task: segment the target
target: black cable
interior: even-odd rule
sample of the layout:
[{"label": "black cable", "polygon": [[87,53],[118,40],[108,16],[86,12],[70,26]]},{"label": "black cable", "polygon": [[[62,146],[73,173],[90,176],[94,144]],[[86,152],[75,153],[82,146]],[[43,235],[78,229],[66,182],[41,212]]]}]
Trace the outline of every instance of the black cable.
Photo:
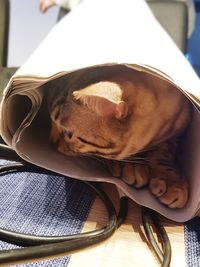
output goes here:
[{"label": "black cable", "polygon": [[150,215],[153,223],[157,230],[158,235],[160,236],[163,247],[163,260],[161,266],[162,267],[168,267],[170,266],[171,258],[171,245],[167,234],[165,228],[161,225],[156,212],[155,211],[151,211]]},{"label": "black cable", "polygon": [[163,260],[163,254],[159,246],[158,245],[156,240],[154,236],[152,231],[151,224],[149,222],[149,209],[143,207],[141,210],[141,214],[143,227],[146,235],[147,239],[151,245],[154,251],[160,262],[164,261]]},{"label": "black cable", "polygon": [[3,159],[13,161],[24,162],[24,160],[20,158],[20,156],[11,148],[5,144],[0,144],[0,159]]},{"label": "black cable", "polygon": [[[39,236],[28,234],[20,233],[13,231],[0,228],[0,239],[3,241],[11,243],[16,245],[23,246],[33,246],[51,243],[55,243],[70,240],[77,238],[81,238],[89,236],[93,236],[97,234],[102,233],[105,229],[105,227],[99,229],[79,234],[75,234],[63,236]],[[127,198],[123,197],[120,201],[120,210],[118,214],[116,228],[119,228],[122,223],[125,219],[127,212]],[[101,190],[97,190],[99,191],[98,194]]]},{"label": "black cable", "polygon": [[13,162],[15,163],[11,163],[4,165],[0,166],[0,176],[2,176],[9,173],[22,172],[32,172],[42,174],[54,175],[59,176],[59,174],[49,170],[47,170],[43,168],[32,164],[27,162]]},{"label": "black cable", "polygon": [[[161,267],[168,267],[170,266],[171,258],[171,247],[169,239],[166,232],[164,228],[160,223],[157,215],[156,212],[145,207],[142,207],[141,211],[142,221],[144,229],[147,239],[151,245],[157,257],[161,263]],[[155,238],[154,237],[151,227],[151,223],[155,226],[157,233],[160,237],[163,249],[163,253],[161,250]],[[150,224],[149,220],[152,220]]]},{"label": "black cable", "polygon": [[[0,229],[0,236],[1,240],[17,245],[22,246],[33,246],[51,243],[55,243],[70,240],[82,238],[82,237],[93,236],[98,233],[98,234],[101,233],[105,230],[105,226],[103,228],[85,233],[68,235],[62,236],[39,236],[28,234],[20,233],[13,231],[8,230],[1,228]],[[107,204],[108,200],[106,199],[107,197],[104,192],[100,189],[97,190],[92,184],[88,183],[86,185],[90,186],[104,203]],[[110,215],[111,219],[112,219],[113,215]],[[112,207],[112,213],[114,212]]]},{"label": "black cable", "polygon": [[48,244],[44,245],[36,246],[32,246],[27,248],[19,249],[13,249],[8,251],[6,250],[0,252],[0,266],[3,266],[13,264],[24,263],[28,261],[35,260],[39,260],[48,259],[52,257],[57,257],[65,255],[70,255],[82,249],[100,242],[106,239],[112,235],[116,229],[117,221],[114,209],[110,201],[103,196],[104,200],[103,200],[106,204],[109,214],[109,222],[103,231],[99,232],[95,235],[90,236],[90,235],[86,236],[83,238],[78,238],[62,242]]},{"label": "black cable", "polygon": [[124,196],[120,198],[120,207],[117,218],[116,228],[119,228],[125,220],[127,216],[128,208],[128,198]]},{"label": "black cable", "polygon": [[[81,249],[83,249],[100,242],[111,236],[114,232],[123,222],[126,216],[128,203],[126,197],[122,197],[120,200],[120,209],[117,217],[112,203],[103,190],[97,189],[96,185],[86,182],[85,183],[91,187],[104,203],[108,213],[108,224],[104,227],[90,232],[67,236],[37,236],[18,233],[4,229],[0,229],[0,238],[5,241],[24,246],[31,246],[27,248],[7,250],[0,251],[0,266],[22,263],[34,260],[42,260],[48,258],[72,254]],[[142,208],[141,213],[144,230],[148,240],[161,263],[161,267],[167,267],[170,265],[171,257],[171,246],[166,232],[164,228],[160,223],[155,212],[147,208]],[[0,175],[12,172],[19,172],[23,171],[41,173],[59,176],[55,173],[26,162],[19,157],[15,152],[7,146],[0,144],[0,158],[17,161],[17,163],[10,164],[0,167]],[[161,250],[154,236],[151,228],[151,224],[154,225],[161,240],[163,252]]]},{"label": "black cable", "polygon": [[[124,220],[126,216],[127,210],[127,199],[123,197],[120,201],[121,202],[119,213],[117,218],[116,212],[111,201],[103,191],[95,185],[91,183],[85,182],[100,198],[103,202],[107,210],[108,214],[108,224],[103,228],[85,233],[75,235],[65,236],[57,236],[53,237],[41,236],[36,236],[19,233],[13,231],[9,231],[5,229],[0,229],[0,238],[5,241],[19,245],[28,246],[31,247],[25,248],[8,250],[4,250],[0,251],[0,266],[22,263],[29,261],[36,260],[41,260],[52,257],[58,257],[63,255],[68,255],[73,253],[79,250],[95,244],[100,242],[106,239],[111,236],[114,232],[121,224]],[[0,173],[28,171],[32,172],[47,173],[45,174],[51,173],[57,176],[59,175],[45,170],[41,168],[30,164],[20,163],[15,163],[7,165],[0,167]]]}]

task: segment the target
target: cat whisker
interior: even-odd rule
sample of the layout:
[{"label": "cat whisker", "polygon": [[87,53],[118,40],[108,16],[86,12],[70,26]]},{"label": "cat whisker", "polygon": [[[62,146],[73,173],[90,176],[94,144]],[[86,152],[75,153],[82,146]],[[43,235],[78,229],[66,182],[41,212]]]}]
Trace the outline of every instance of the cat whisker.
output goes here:
[{"label": "cat whisker", "polygon": [[[145,158],[141,157],[133,157],[131,158],[127,158],[119,160],[120,162],[129,163],[138,163],[143,164],[141,163],[145,164],[149,162],[149,160]],[[100,161],[102,163],[106,162],[105,161],[105,160],[110,160],[108,159],[102,157],[94,156],[93,154],[87,153],[83,155],[82,156],[94,159]],[[115,160],[113,159],[109,159],[111,160]]]},{"label": "cat whisker", "polygon": [[97,160],[101,162],[102,163],[103,163],[105,159],[103,158],[98,157],[93,155],[93,154],[86,153],[81,155],[80,156],[89,158]]},{"label": "cat whisker", "polygon": [[145,164],[149,161],[146,159],[124,159],[119,161],[122,161],[120,162],[129,163],[136,163]]},{"label": "cat whisker", "polygon": [[137,155],[139,153],[143,153],[155,150],[157,148],[155,147],[151,147],[149,148],[143,149],[138,152]]},{"label": "cat whisker", "polygon": [[136,163],[139,162],[145,162],[145,163],[149,161],[147,158],[139,156],[131,156],[126,158],[125,158],[121,161],[128,162]]}]

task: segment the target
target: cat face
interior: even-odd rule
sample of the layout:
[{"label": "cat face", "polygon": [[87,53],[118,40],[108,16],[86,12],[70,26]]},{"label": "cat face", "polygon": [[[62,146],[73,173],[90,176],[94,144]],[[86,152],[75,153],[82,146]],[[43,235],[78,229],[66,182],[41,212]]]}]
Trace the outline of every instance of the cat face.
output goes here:
[{"label": "cat face", "polygon": [[51,110],[50,115],[52,124],[50,136],[50,142],[56,145],[58,151],[67,155],[93,155],[116,160],[121,160],[142,151],[147,150],[151,147],[181,133],[188,123],[190,116],[190,109],[188,101],[179,91],[169,84],[155,77],[148,76],[143,74],[138,74],[133,77],[131,76],[116,76],[105,81],[94,83],[77,91],[73,91],[64,99],[63,104],[58,104]]},{"label": "cat face", "polygon": [[[85,97],[86,90],[83,92],[82,90],[75,92],[69,96],[67,100],[64,104],[55,106],[51,113],[52,129],[51,127],[50,142],[56,144],[58,151],[67,155],[75,155],[79,154],[90,155],[95,155],[106,158],[114,159],[120,155],[120,147],[122,147],[122,142],[127,122],[128,112],[126,104],[121,99],[121,92],[120,88],[112,83],[110,83],[108,88],[116,87],[112,93],[110,89],[110,99],[115,99],[111,101],[102,96],[94,97],[89,96]],[[101,83],[100,87],[104,89],[109,85]],[[117,88],[118,93],[114,92]],[[108,89],[106,93],[108,98]],[[98,94],[100,91],[98,87]]]}]

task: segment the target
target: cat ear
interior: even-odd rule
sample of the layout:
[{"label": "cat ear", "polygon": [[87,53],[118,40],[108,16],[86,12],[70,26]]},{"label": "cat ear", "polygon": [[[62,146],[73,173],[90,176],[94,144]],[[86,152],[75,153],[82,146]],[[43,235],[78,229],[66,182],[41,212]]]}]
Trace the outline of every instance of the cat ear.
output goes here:
[{"label": "cat ear", "polygon": [[73,91],[73,95],[75,99],[80,101],[83,105],[85,105],[90,109],[97,113],[98,115],[103,116],[113,116],[118,119],[122,119],[126,117],[128,114],[128,106],[126,102],[122,101],[122,91],[119,85],[115,83],[106,81],[102,82],[100,82],[93,84],[78,91]]}]

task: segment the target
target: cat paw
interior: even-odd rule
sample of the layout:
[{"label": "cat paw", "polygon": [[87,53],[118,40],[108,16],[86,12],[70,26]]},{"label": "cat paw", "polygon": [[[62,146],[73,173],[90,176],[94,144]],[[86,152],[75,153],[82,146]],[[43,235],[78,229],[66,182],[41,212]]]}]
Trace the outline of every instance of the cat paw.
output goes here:
[{"label": "cat paw", "polygon": [[113,177],[120,178],[121,176],[121,163],[119,161],[111,160],[105,160],[105,163],[109,171]]},{"label": "cat paw", "polygon": [[148,166],[147,166],[140,164],[124,163],[122,171],[122,175],[121,177],[123,181],[127,184],[132,186],[136,188],[140,188],[146,186],[149,182],[149,171]]},{"label": "cat paw", "polygon": [[186,205],[188,198],[188,188],[186,184],[187,183],[182,183],[174,182],[168,183],[167,180],[162,179],[158,178],[152,178],[149,185],[150,189],[150,190],[155,197],[163,204],[169,207],[170,208],[182,208]]},{"label": "cat paw", "polygon": [[120,178],[127,184],[136,188],[140,188],[147,185],[149,181],[149,169],[147,166],[139,164],[126,163],[118,161],[110,160],[106,160],[105,162],[109,170],[113,177]]}]

